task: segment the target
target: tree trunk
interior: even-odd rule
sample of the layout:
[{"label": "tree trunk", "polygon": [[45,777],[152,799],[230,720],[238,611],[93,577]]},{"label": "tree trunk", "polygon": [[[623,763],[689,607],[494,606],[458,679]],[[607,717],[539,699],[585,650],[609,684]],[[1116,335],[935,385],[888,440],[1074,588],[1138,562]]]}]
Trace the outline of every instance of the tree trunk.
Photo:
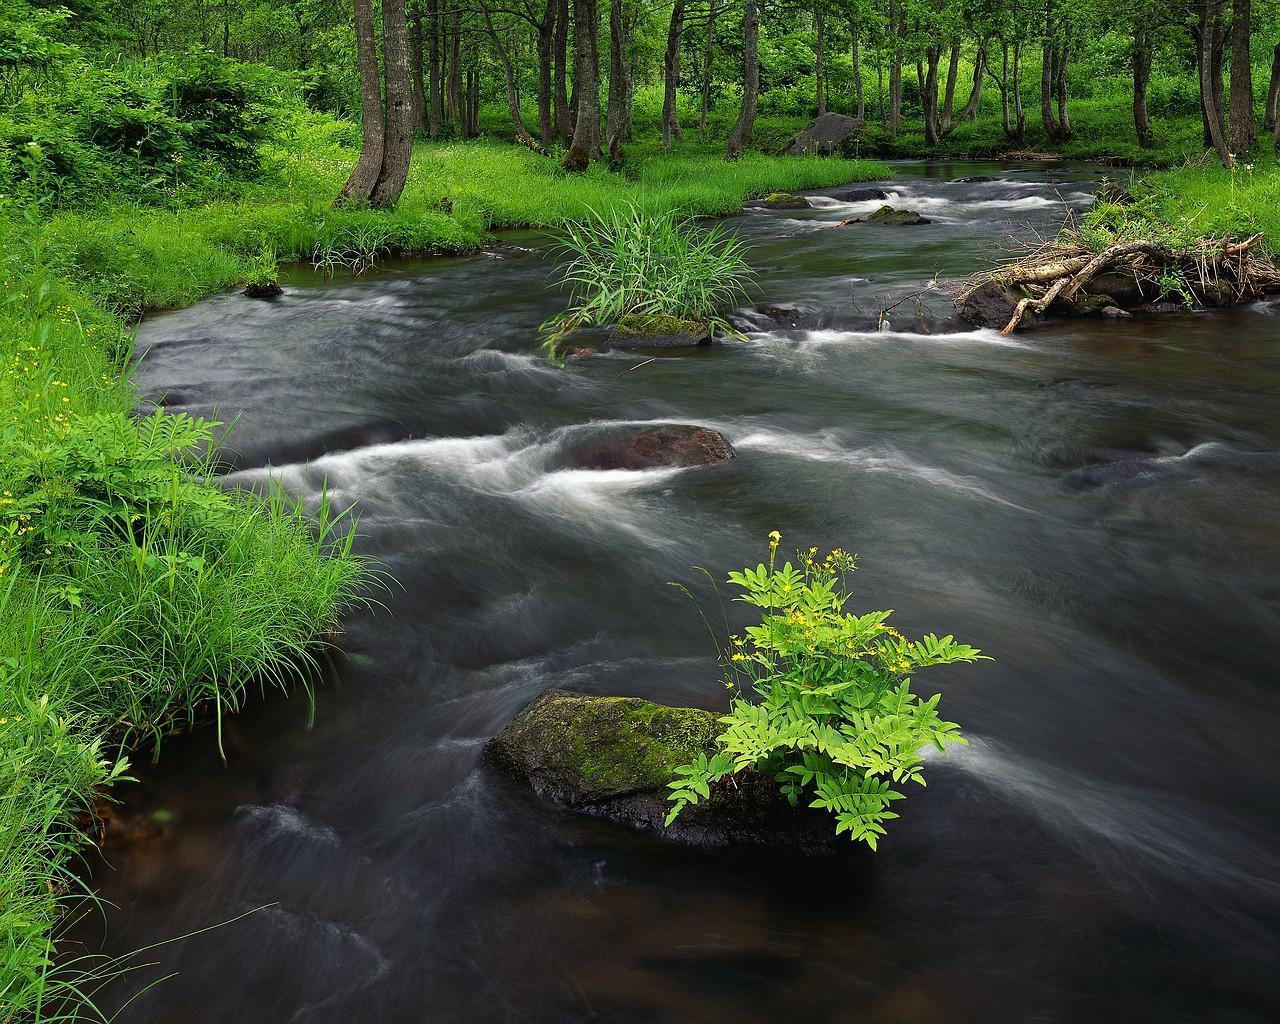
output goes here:
[{"label": "tree trunk", "polygon": [[564,166],[571,171],[583,171],[599,153],[599,105],[598,28],[596,0],[573,0],[576,53],[576,70],[574,86],[577,107],[571,145],[565,157]]},{"label": "tree trunk", "polygon": [[1071,51],[1072,26],[1068,23],[1064,32],[1064,40],[1056,69],[1056,87],[1059,130],[1062,140],[1070,139],[1072,133],[1068,105],[1068,95],[1067,72]]},{"label": "tree trunk", "polygon": [[941,50],[939,46],[929,46],[926,52],[927,72],[924,76],[920,90],[923,112],[925,142],[926,146],[938,146],[940,139],[938,108],[938,72]]},{"label": "tree trunk", "polygon": [[1264,132],[1273,133],[1277,123],[1277,109],[1280,104],[1280,43],[1274,47],[1264,118]]},{"label": "tree trunk", "polygon": [[557,0],[547,0],[543,18],[537,27],[538,91],[537,95],[539,134],[543,148],[549,150],[555,138],[555,125],[552,107],[552,59],[557,8]]},{"label": "tree trunk", "polygon": [[362,144],[357,164],[337,197],[337,203],[368,201],[377,183],[382,165],[385,142],[385,130],[377,45],[372,13],[372,0],[354,0],[355,25],[362,114]]},{"label": "tree trunk", "polygon": [[554,37],[554,113],[557,134],[566,145],[571,142],[573,131],[573,119],[567,91],[568,67],[568,37],[570,25],[569,0],[557,0],[557,13]]},{"label": "tree trunk", "polygon": [[951,46],[941,119],[941,131],[945,133],[951,129],[955,92],[959,69],[960,49],[960,41],[954,39]]},{"label": "tree trunk", "polygon": [[1205,128],[1210,144],[1226,168],[1233,165],[1232,156],[1224,136],[1220,108],[1218,101],[1221,91],[1219,66],[1219,87],[1215,88],[1213,78],[1215,41],[1221,34],[1220,22],[1221,8],[1219,0],[1201,0],[1197,38],[1197,55]]},{"label": "tree trunk", "polygon": [[850,17],[850,24],[852,74],[855,96],[855,102],[854,115],[857,119],[865,121],[866,110],[865,99],[860,60],[860,52],[857,19]]},{"label": "tree trunk", "polygon": [[1007,139],[1013,136],[1010,117],[1009,88],[1009,47],[1007,41],[1001,39],[1001,62],[1002,74],[998,78],[992,70],[989,73],[998,86],[1001,102],[1002,129]]},{"label": "tree trunk", "polygon": [[[517,141],[531,149],[539,149],[538,143],[529,132],[523,120],[516,81],[508,49],[496,31],[487,4],[482,1],[481,6],[487,29],[504,74],[507,103]],[[473,128],[478,129],[478,125],[473,124]]]},{"label": "tree trunk", "polygon": [[1054,88],[1056,49],[1047,39],[1042,48],[1042,68],[1040,98],[1043,129],[1049,141],[1056,142],[1061,139],[1061,130],[1053,112],[1052,104]]},{"label": "tree trunk", "polygon": [[726,160],[737,160],[751,142],[758,98],[760,77],[759,56],[759,30],[756,0],[744,0],[743,37],[744,41],[743,90],[742,102],[738,118],[728,140],[726,151]]},{"label": "tree trunk", "polygon": [[480,74],[479,69],[473,66],[469,71],[468,108],[468,138],[474,138],[479,136],[480,82]]},{"label": "tree trunk", "polygon": [[817,115],[821,116],[826,113],[825,76],[824,45],[825,25],[824,14],[821,7],[816,7],[814,13],[814,19],[816,39],[815,50],[815,86]]},{"label": "tree trunk", "polygon": [[443,120],[441,55],[440,48],[441,24],[439,9],[439,0],[428,0],[429,30],[428,51],[429,99],[428,124],[430,138],[434,139],[439,137]]},{"label": "tree trunk", "polygon": [[981,102],[985,79],[988,59],[987,45],[985,38],[978,46],[975,58],[974,74],[969,97],[958,121],[966,121],[975,122]]},{"label": "tree trunk", "polygon": [[717,0],[709,0],[708,19],[704,44],[700,105],[699,129],[700,137],[705,139],[712,78],[712,65],[715,24],[718,12],[717,5]]},{"label": "tree trunk", "polygon": [[1019,141],[1024,137],[1026,116],[1022,99],[1021,86],[1021,62],[1022,50],[1021,39],[1014,43],[1013,58],[1013,90],[1015,117],[1015,136]]},{"label": "tree trunk", "polygon": [[415,7],[410,17],[408,38],[413,127],[415,132],[426,124],[426,97],[423,78],[424,74],[424,36],[422,12]]},{"label": "tree trunk", "polygon": [[1155,144],[1151,134],[1147,105],[1147,92],[1150,75],[1152,57],[1147,27],[1143,26],[1135,29],[1132,46],[1133,114],[1135,131],[1139,147],[1150,148]]},{"label": "tree trunk", "polygon": [[1228,144],[1233,154],[1246,156],[1256,140],[1253,109],[1254,105],[1250,46],[1251,30],[1251,0],[1233,0],[1232,12],[1229,133]]},{"label": "tree trunk", "polygon": [[370,204],[376,207],[389,208],[398,202],[406,182],[411,160],[413,139],[415,128],[405,0],[382,0],[385,92],[385,135],[382,164],[377,182],[370,197]]},{"label": "tree trunk", "polygon": [[899,133],[901,122],[901,40],[905,30],[905,18],[898,19],[898,0],[889,0],[889,10],[888,27],[894,36],[892,57],[890,62],[889,77],[889,133],[896,138]]},{"label": "tree trunk", "polygon": [[624,17],[621,0],[611,0],[610,11],[610,68],[606,130],[607,149],[610,162],[616,166],[621,160],[621,144],[629,129],[631,117],[631,73],[629,27]]},{"label": "tree trunk", "polygon": [[456,10],[453,15],[449,36],[448,70],[446,111],[447,119],[451,122],[458,121],[458,134],[462,135],[465,127],[461,115],[461,98],[462,86],[460,60],[460,15]]},{"label": "tree trunk", "polygon": [[672,140],[681,141],[683,137],[679,122],[677,107],[677,90],[680,71],[680,49],[685,9],[685,0],[675,0],[669,24],[664,64],[664,94],[662,116],[662,143],[664,151],[670,151]]},{"label": "tree trunk", "polygon": [[888,126],[885,99],[884,73],[882,47],[876,47],[877,99],[881,129],[886,131]]}]

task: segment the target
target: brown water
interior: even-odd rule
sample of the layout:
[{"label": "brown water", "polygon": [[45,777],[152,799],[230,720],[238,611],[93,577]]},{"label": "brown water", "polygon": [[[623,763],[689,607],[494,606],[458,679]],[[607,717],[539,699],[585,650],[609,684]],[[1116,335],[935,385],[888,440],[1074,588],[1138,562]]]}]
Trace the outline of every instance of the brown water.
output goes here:
[{"label": "brown water", "polygon": [[[1280,766],[1272,746],[1280,723],[1280,522],[1280,323],[1272,306],[1117,323],[1058,322],[1012,338],[973,329],[932,336],[862,331],[865,316],[891,299],[994,259],[1004,237],[1048,230],[1087,200],[1087,173],[1048,175],[1044,168],[901,164],[890,201],[935,218],[929,227],[813,229],[874,208],[828,202],[808,213],[749,211],[731,222],[751,244],[763,302],[797,307],[796,329],[743,310],[752,340],[679,359],[604,355],[552,369],[537,354],[536,325],[558,307],[543,239],[516,235],[477,257],[395,264],[371,279],[324,281],[302,271],[275,303],[226,296],[146,321],[139,339],[145,392],[196,415],[243,413],[233,436],[236,484],[276,475],[295,493],[359,502],[362,542],[398,581],[378,611],[351,616],[336,677],[321,692],[313,730],[302,701],[260,703],[231,725],[225,769],[206,734],[175,742],[132,789],[94,884],[119,908],[78,930],[90,947],[123,951],[262,908],[244,921],[154,950],[159,966],[118,986],[116,1004],[161,973],[178,973],[128,1006],[121,1022],[613,1022],[1266,1021],[1280,1020]],[[894,607],[903,630],[952,632],[998,659],[933,677],[974,744],[937,763],[879,853],[804,864],[683,848],[543,806],[475,768],[483,742],[548,685],[722,707],[713,649],[695,614],[666,581],[754,561],[774,527],[796,544],[839,545],[859,552],[858,607]],[[564,452],[614,424],[693,421],[723,430],[740,457],[716,470],[595,473],[562,470]]]}]

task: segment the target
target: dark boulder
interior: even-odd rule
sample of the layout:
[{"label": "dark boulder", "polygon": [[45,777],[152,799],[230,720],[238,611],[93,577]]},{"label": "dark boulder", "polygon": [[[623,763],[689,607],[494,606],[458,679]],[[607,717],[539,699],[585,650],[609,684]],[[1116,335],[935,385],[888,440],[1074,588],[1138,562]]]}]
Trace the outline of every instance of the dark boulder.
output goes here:
[{"label": "dark boulder", "polygon": [[1020,298],[1013,290],[995,281],[987,281],[972,291],[962,300],[957,303],[957,312],[964,321],[979,327],[990,327],[1002,330],[1011,319],[1015,308]]},{"label": "dark boulder", "polygon": [[677,348],[706,345],[712,341],[712,327],[706,320],[689,320],[667,316],[628,316],[619,321],[610,333],[608,344],[611,349]]},{"label": "dark boulder", "polygon": [[246,297],[258,299],[267,299],[277,297],[283,294],[283,289],[277,282],[268,282],[266,283],[253,283],[246,286],[242,292]]},{"label": "dark boulder", "polygon": [[704,427],[681,424],[673,424],[636,429],[624,434],[594,441],[573,453],[568,460],[569,468],[597,470],[639,470],[664,467],[685,468],[718,464],[730,461],[735,455],[733,448],[720,432]]},{"label": "dark boulder", "polygon": [[779,192],[768,195],[761,200],[760,205],[767,209],[776,210],[785,210],[806,209],[810,208],[810,204],[805,197],[788,193]]},{"label": "dark boulder", "polygon": [[1086,286],[1086,292],[1091,295],[1110,297],[1115,304],[1123,308],[1129,308],[1158,297],[1156,286],[1149,284],[1145,284],[1132,273],[1108,272],[1093,277]]},{"label": "dark boulder", "polygon": [[849,218],[841,222],[841,226],[846,226],[857,223],[867,223],[887,225],[899,225],[904,226],[928,224],[932,222],[915,211],[899,210],[888,205],[884,205],[865,218]]},{"label": "dark boulder", "polygon": [[964,184],[990,183],[997,180],[995,177],[986,175],[975,175],[956,179],[951,183]]},{"label": "dark boulder", "polygon": [[890,197],[887,192],[878,188],[856,188],[834,194],[833,198],[839,201],[851,203],[877,201],[885,201]]},{"label": "dark boulder", "polygon": [[788,155],[814,155],[829,156],[845,152],[864,124],[863,120],[836,113],[830,112],[818,117],[806,128],[794,136],[783,150]]},{"label": "dark boulder", "polygon": [[666,799],[675,769],[702,754],[712,755],[721,726],[715,713],[701,709],[668,707],[633,697],[606,697],[582,695],[552,689],[544,693],[486,746],[486,761],[532,789],[541,798],[582,813],[598,816],[678,842],[702,846],[755,846],[806,852],[830,851],[835,848],[834,821],[827,815],[789,805],[773,780],[747,769],[712,789],[711,799],[685,809],[669,829],[662,824],[670,805]]}]

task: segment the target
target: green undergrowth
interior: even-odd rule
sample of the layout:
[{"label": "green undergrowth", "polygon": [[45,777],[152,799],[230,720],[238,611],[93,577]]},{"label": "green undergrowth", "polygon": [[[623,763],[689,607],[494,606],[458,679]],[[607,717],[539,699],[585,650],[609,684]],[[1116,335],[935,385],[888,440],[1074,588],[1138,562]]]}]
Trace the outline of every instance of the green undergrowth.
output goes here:
[{"label": "green undergrowth", "polygon": [[179,208],[134,205],[115,199],[98,209],[55,212],[40,228],[40,241],[66,274],[80,281],[98,301],[131,312],[184,305],[210,293],[243,284],[258,275],[264,249],[280,262],[303,261],[376,228],[386,253],[400,255],[448,254],[475,250],[496,229],[558,226],[624,204],[652,214],[676,209],[687,215],[723,215],[737,211],[745,199],[777,190],[822,187],[889,176],[888,168],[868,161],[773,157],[753,152],[730,164],[703,146],[664,156],[653,147],[633,146],[629,160],[617,172],[595,164],[585,174],[569,175],[555,161],[523,149],[489,141],[418,143],[403,198],[394,210],[334,209],[332,202],[357,156],[348,124],[323,115],[298,112],[289,136],[267,148],[268,173],[234,199],[216,199]]},{"label": "green undergrowth", "polygon": [[120,321],[73,282],[60,277],[26,224],[20,246],[11,233],[0,253],[0,746],[0,1021],[69,1019],[117,964],[96,960],[54,961],[57,922],[66,905],[88,897],[77,880],[81,861],[89,853],[88,812],[100,789],[128,773],[128,752],[154,754],[162,737],[207,718],[218,725],[254,691],[308,687],[321,641],[364,585],[366,566],[352,551],[350,525],[324,502],[312,517],[276,489],[260,494],[228,491],[208,482],[214,425],[163,412],[135,419],[135,395],[120,366],[130,341]]}]

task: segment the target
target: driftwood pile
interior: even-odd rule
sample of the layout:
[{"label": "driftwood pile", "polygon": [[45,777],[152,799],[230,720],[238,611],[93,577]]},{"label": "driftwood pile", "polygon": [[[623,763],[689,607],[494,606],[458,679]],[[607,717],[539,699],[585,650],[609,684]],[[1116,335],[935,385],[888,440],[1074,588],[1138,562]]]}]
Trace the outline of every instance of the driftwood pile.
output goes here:
[{"label": "driftwood pile", "polygon": [[1280,289],[1280,269],[1263,245],[1261,232],[1241,241],[1226,237],[1201,240],[1183,249],[1148,239],[1117,240],[1100,251],[1090,247],[1078,232],[1070,228],[1016,260],[971,278],[954,302],[959,314],[971,323],[995,327],[1003,320],[1002,335],[1018,329],[1028,315],[1062,312],[1070,314],[1095,313],[1125,317],[1132,310],[1157,311],[1172,300],[1184,305],[1228,305]]}]

